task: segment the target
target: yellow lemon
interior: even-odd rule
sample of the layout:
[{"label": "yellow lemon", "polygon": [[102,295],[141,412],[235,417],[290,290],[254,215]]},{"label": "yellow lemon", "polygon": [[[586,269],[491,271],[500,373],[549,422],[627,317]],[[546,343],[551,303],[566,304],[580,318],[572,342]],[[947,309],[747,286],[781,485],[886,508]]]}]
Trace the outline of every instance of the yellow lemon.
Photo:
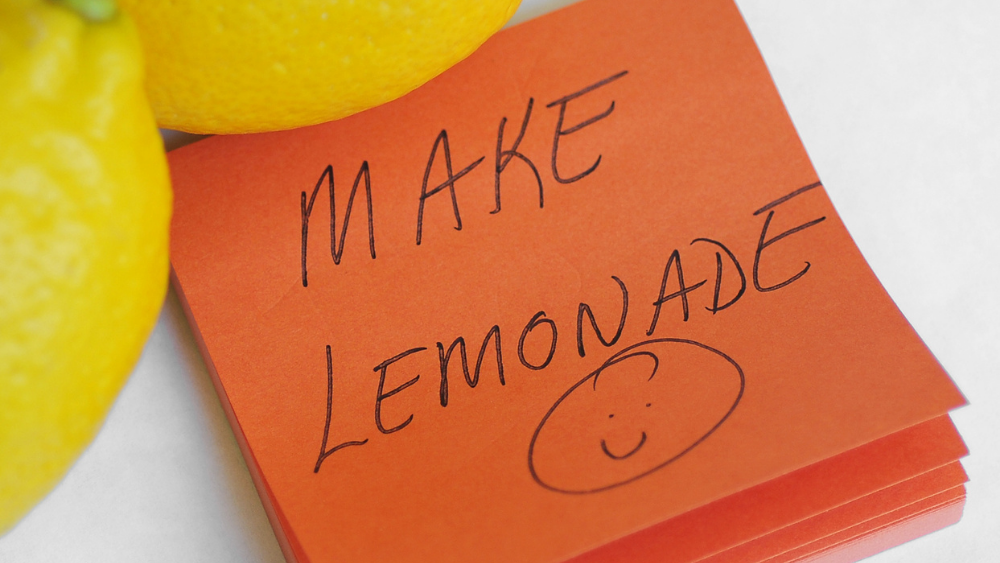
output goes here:
[{"label": "yellow lemon", "polygon": [[341,118],[404,95],[470,54],[511,17],[521,0],[256,0],[121,0],[122,7],[135,19],[145,51],[150,102],[161,126],[196,133],[237,133],[287,129]]},{"label": "yellow lemon", "polygon": [[171,196],[164,152],[144,93],[141,51],[132,23],[106,2],[86,2],[91,17],[107,17],[105,21],[91,22],[75,11],[45,0],[0,0],[0,533],[11,526],[54,486],[95,434],[142,349],[165,295],[168,268],[167,249]]}]

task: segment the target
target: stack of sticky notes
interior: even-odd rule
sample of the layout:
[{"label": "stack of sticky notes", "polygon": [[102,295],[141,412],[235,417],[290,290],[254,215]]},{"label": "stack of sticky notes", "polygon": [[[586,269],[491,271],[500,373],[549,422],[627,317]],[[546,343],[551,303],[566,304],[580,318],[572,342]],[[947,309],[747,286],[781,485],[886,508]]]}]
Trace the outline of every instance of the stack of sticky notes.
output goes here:
[{"label": "stack of sticky notes", "polygon": [[176,284],[273,527],[288,561],[669,562],[853,561],[957,521],[964,505],[963,443],[947,415],[965,399],[887,295],[853,243],[813,169],[737,8],[728,0],[588,0],[499,33],[467,60],[400,100],[337,122],[286,132],[209,138],[169,155],[176,194],[172,256]]}]

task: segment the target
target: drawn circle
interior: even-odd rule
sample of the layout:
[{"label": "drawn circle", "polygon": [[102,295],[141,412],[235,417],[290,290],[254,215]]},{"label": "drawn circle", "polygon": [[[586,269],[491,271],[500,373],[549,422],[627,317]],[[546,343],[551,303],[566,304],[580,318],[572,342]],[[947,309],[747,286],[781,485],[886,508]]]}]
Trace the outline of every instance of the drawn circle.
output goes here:
[{"label": "drawn circle", "polygon": [[589,494],[605,491],[634,482],[670,465],[704,442],[730,417],[743,397],[746,378],[741,367],[728,355],[712,347],[687,339],[661,338],[644,341],[624,348],[569,388],[551,407],[535,429],[528,450],[528,465],[532,478],[541,486],[552,491],[567,494]]}]

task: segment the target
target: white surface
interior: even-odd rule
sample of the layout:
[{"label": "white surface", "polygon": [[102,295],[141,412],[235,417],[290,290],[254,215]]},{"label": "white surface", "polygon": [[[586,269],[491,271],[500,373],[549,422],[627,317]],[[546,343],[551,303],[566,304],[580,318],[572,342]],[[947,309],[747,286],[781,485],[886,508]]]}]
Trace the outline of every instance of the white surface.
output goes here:
[{"label": "white surface", "polygon": [[[1000,359],[1000,297],[1000,34],[1000,5],[993,0],[972,2],[744,0],[739,3],[820,176],[854,238],[893,298],[972,403],[953,416],[973,454],[964,463],[971,477],[965,518],[955,526],[872,558],[876,562],[986,562],[1000,559]],[[98,437],[58,487],[0,542],[1,562],[280,562],[281,556],[175,296],[171,293],[142,359]],[[568,1],[526,0],[516,18],[523,21]]]}]

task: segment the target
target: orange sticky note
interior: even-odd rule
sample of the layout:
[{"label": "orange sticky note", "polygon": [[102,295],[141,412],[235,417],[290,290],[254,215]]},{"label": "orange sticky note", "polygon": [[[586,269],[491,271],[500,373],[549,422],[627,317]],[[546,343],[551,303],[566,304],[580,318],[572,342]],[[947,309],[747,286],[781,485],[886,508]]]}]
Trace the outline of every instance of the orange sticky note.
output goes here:
[{"label": "orange sticky note", "polygon": [[[292,131],[207,139],[169,154],[175,189],[172,260],[177,287],[287,558],[298,561],[566,561],[702,509],[705,522],[720,522],[726,512],[706,507],[803,469],[832,472],[838,456],[870,444],[875,460],[889,455],[880,441],[941,417],[965,400],[880,286],[846,231],[806,155],[748,31],[730,0],[588,0],[499,33],[466,61],[400,100],[337,122]],[[778,551],[860,553],[875,544],[857,543],[849,530],[814,549],[767,534],[876,491],[854,485],[861,471],[851,470],[821,490],[794,480],[817,507],[809,514],[786,510],[793,498],[769,497],[770,523],[707,551],[693,544],[668,548],[705,557],[767,535]],[[891,493],[886,514],[850,509],[851,529],[873,536],[880,527],[862,525],[878,516],[901,527],[879,546],[955,518],[952,496],[926,504],[935,517],[897,511],[916,493]],[[887,479],[885,487],[954,461],[965,452],[957,435],[948,434],[933,465]]]}]

